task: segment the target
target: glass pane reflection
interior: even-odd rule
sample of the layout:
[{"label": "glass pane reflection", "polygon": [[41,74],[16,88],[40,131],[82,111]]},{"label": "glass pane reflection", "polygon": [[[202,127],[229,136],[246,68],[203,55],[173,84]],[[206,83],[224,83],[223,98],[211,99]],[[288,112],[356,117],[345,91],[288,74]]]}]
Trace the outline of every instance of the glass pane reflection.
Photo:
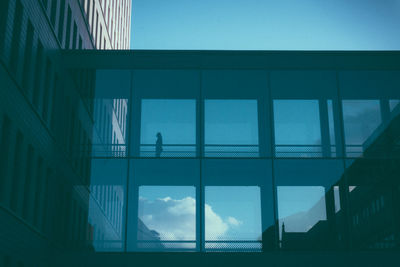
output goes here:
[{"label": "glass pane reflection", "polygon": [[139,207],[138,230],[138,248],[145,249],[157,249],[157,250],[182,248],[183,249],[196,249],[196,204],[195,187],[185,186],[141,186],[139,189]]},{"label": "glass pane reflection", "polygon": [[91,180],[89,206],[89,238],[88,243],[90,243],[95,251],[123,251],[125,240],[124,236],[125,230],[126,181],[127,175],[127,161],[123,160],[117,160],[98,159],[92,160],[91,167]]},{"label": "glass pane reflection", "polygon": [[279,228],[279,248],[287,250],[312,249],[330,249],[343,247],[345,243],[346,232],[346,228],[343,223],[345,219],[345,213],[343,205],[345,198],[345,187],[342,162],[338,160],[276,160],[275,167],[277,189],[277,204]]},{"label": "glass pane reflection", "polygon": [[196,154],[196,100],[188,99],[183,100],[163,99],[142,99],[141,124],[141,140],[140,155],[143,157],[194,157]]},{"label": "glass pane reflection", "polygon": [[318,100],[273,100],[274,112],[275,144],[276,157],[318,157],[322,156],[319,104]]},{"label": "glass pane reflection", "polygon": [[205,190],[205,248],[208,250],[261,250],[262,231],[261,222],[261,209],[260,188],[256,186],[207,186]]},{"label": "glass pane reflection", "polygon": [[400,168],[400,164],[399,160],[376,159],[370,159],[359,158],[359,159],[346,161],[346,175],[348,179],[350,208],[349,213],[349,224],[351,228],[352,243],[353,249],[376,249],[380,250],[385,249],[394,249],[398,248],[400,243],[398,219],[398,207],[400,191]]},{"label": "glass pane reflection", "polygon": [[247,100],[241,99],[239,100],[205,100],[205,142],[204,153],[206,157],[258,157],[259,153],[258,133],[258,117],[257,100]]},{"label": "glass pane reflection", "polygon": [[326,214],[325,191],[324,187],[318,186],[278,186],[277,191],[280,232],[281,248],[288,249],[305,246],[308,247],[317,247],[317,244],[312,244],[316,241],[307,240],[312,231],[320,234],[328,232],[326,220]]},{"label": "glass pane reflection", "polygon": [[381,132],[378,128],[381,124],[382,120],[381,117],[380,104],[380,100],[343,100],[343,114],[346,149],[346,154],[350,157],[357,157],[363,154],[363,153],[373,142]]},{"label": "glass pane reflection", "polygon": [[129,115],[128,108],[130,104],[129,100],[130,96],[130,72],[119,70],[96,70],[96,85],[95,89],[93,113],[94,125],[93,132],[91,140],[92,144],[90,148],[94,157],[127,157],[128,123],[128,119]]}]

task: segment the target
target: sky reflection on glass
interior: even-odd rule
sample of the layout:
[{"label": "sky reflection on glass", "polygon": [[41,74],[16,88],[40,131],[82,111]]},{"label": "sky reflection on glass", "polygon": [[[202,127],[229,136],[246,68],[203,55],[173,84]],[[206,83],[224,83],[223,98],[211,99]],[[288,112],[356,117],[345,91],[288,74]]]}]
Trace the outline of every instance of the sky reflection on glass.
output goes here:
[{"label": "sky reflection on glass", "polygon": [[156,139],[156,135],[159,131],[162,135],[164,144],[195,144],[196,130],[196,101],[194,100],[154,99],[142,99],[141,136],[141,144],[155,144]]},{"label": "sky reflection on glass", "polygon": [[306,232],[312,228],[319,220],[326,220],[325,190],[323,186],[321,186],[277,186],[278,208],[278,212],[280,223],[280,230],[283,222],[285,225],[285,230],[288,232]]},{"label": "sky reflection on glass", "polygon": [[231,144],[236,145],[258,145],[258,123],[257,100],[205,100],[205,144],[212,144],[227,145]]},{"label": "sky reflection on glass", "polygon": [[313,145],[321,143],[321,139],[320,124],[318,100],[274,100],[275,138],[275,143],[278,145]]},{"label": "sky reflection on glass", "polygon": [[380,105],[379,100],[343,100],[343,105],[344,127],[346,143],[348,145],[361,145],[372,135],[375,130],[381,123]]}]

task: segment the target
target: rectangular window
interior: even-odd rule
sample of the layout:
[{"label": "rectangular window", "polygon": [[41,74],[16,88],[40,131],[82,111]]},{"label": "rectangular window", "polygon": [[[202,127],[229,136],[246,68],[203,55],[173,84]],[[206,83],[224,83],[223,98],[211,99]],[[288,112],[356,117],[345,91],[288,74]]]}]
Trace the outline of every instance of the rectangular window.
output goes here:
[{"label": "rectangular window", "polygon": [[18,130],[16,137],[16,140],[14,153],[13,178],[12,182],[11,197],[10,206],[12,210],[16,211],[20,193],[21,173],[21,162],[23,151],[23,137],[22,133]]},{"label": "rectangular window", "polygon": [[33,92],[33,103],[36,108],[40,107],[39,106],[39,99],[41,92],[42,77],[43,59],[43,46],[39,39],[38,42],[36,56],[35,75],[34,91]]},{"label": "rectangular window", "polygon": [[71,39],[71,22],[72,12],[70,6],[68,5],[67,21],[66,30],[66,40],[65,47],[66,49],[70,49],[71,47],[70,41]]},{"label": "rectangular window", "polygon": [[[111,196],[116,196],[120,199],[126,199],[126,187],[127,161],[123,160],[115,160],[98,159],[92,160],[91,173],[91,196],[89,200],[89,225],[93,226],[96,225],[99,231],[104,232],[104,238],[101,238],[97,235],[89,241],[93,244],[93,248],[97,251],[123,251],[125,240],[125,223],[126,219],[125,214],[125,204],[122,211],[122,212],[118,214],[110,208],[115,202]],[[104,224],[105,220],[109,223]],[[114,219],[118,216],[117,220]]]},{"label": "rectangular window", "polygon": [[345,190],[343,182],[343,164],[341,160],[323,159],[278,159],[274,161],[274,173],[275,177],[277,216],[279,227],[279,248],[286,250],[329,250],[337,248],[341,248],[344,244],[343,240],[338,240],[336,234],[344,235],[345,229],[341,226],[346,222],[338,204],[343,201],[344,196],[338,193]]},{"label": "rectangular window", "polygon": [[128,220],[127,251],[169,251],[173,250],[188,251],[192,251],[199,250],[200,232],[199,224],[200,216],[197,199],[199,195],[199,189],[196,185],[199,179],[199,161],[191,159],[140,159],[133,162],[136,167],[131,171],[128,191],[135,192],[135,196],[128,198],[128,207],[133,207],[128,210]]},{"label": "rectangular window", "polygon": [[90,14],[91,8],[90,10],[91,5],[91,1],[93,0],[87,0],[87,6],[86,11],[88,23],[90,23]]},{"label": "rectangular window", "polygon": [[55,28],[56,16],[57,9],[57,5],[59,1],[54,0],[52,1],[51,2],[51,10],[50,19],[51,23],[53,26],[53,28]]},{"label": "rectangular window", "polygon": [[72,112],[71,117],[69,137],[69,152],[72,154],[74,152],[75,140],[75,131],[76,117],[74,112]]},{"label": "rectangular window", "polygon": [[204,153],[206,157],[258,157],[259,153],[258,109],[257,104],[257,100],[244,100],[220,99],[216,100],[212,99],[205,99],[205,142]]},{"label": "rectangular window", "polygon": [[[399,99],[393,99],[389,100],[390,113],[391,112],[392,112],[399,107],[400,101]],[[396,113],[398,113],[397,111]]]},{"label": "rectangular window", "polygon": [[36,164],[37,171],[35,175],[35,183],[36,181],[34,196],[34,211],[33,222],[35,226],[38,226],[39,220],[41,216],[43,216],[43,214],[41,214],[41,211],[40,202],[42,181],[43,171],[43,158],[39,155],[37,162],[37,166]]},{"label": "rectangular window", "polygon": [[205,204],[204,208],[205,224],[205,249],[208,251],[261,251],[262,228],[261,219],[261,200],[260,187],[256,186],[205,186]]},{"label": "rectangular window", "polygon": [[78,35],[77,26],[76,22],[74,22],[73,31],[73,38],[72,49],[76,49],[77,47],[77,41]]},{"label": "rectangular window", "polygon": [[58,38],[60,43],[62,44],[63,42],[64,27],[65,11],[65,0],[61,0],[60,5],[60,11],[58,27]]},{"label": "rectangular window", "polygon": [[50,103],[49,102],[51,90],[50,89],[52,77],[52,63],[48,57],[46,63],[45,75],[44,79],[45,79],[44,89],[43,98],[43,105],[42,114],[43,118],[47,123],[48,119],[48,112]]},{"label": "rectangular window", "polygon": [[100,29],[99,40],[100,44],[99,45],[99,49],[102,49],[103,45],[103,40],[102,36],[103,32],[102,34],[103,30],[103,28],[100,24]]},{"label": "rectangular window", "polygon": [[275,144],[275,152],[277,157],[318,157],[322,155],[321,138],[320,121],[319,104],[318,100],[273,100],[274,114]]},{"label": "rectangular window", "polygon": [[379,127],[382,122],[380,106],[380,101],[376,99],[374,100],[342,100],[343,110],[343,115],[344,129],[346,148],[346,155],[350,157],[359,157],[365,150],[380,134]]},{"label": "rectangular window", "polygon": [[9,153],[10,146],[11,128],[11,122],[8,116],[7,115],[3,115],[2,125],[1,132],[0,153],[0,201],[4,201],[4,197],[5,193],[4,191],[6,188],[7,168],[8,170],[10,162]]},{"label": "rectangular window", "polygon": [[57,93],[60,88],[59,87],[59,78],[57,74],[55,74],[54,81],[52,96],[52,100],[50,106],[51,107],[50,110],[51,117],[50,126],[53,131],[55,130],[56,115],[57,109],[56,111]]},{"label": "rectangular window", "polygon": [[93,36],[94,37],[95,21],[95,4],[93,4],[92,9],[91,15],[92,13],[91,20],[92,18],[91,23],[91,25],[90,26],[92,39],[94,40]]},{"label": "rectangular window", "polygon": [[30,87],[31,75],[32,48],[33,44],[34,30],[33,26],[30,20],[28,18],[27,29],[27,34],[25,46],[24,60],[23,75],[23,79],[22,81],[23,87],[27,92],[28,90],[29,85]]},{"label": "rectangular window", "polygon": [[10,64],[11,68],[15,73],[17,69],[20,45],[22,23],[23,7],[20,1],[20,0],[16,2],[15,12],[14,14],[13,31],[11,47]]},{"label": "rectangular window", "polygon": [[83,47],[82,38],[83,37],[79,36],[79,42],[78,49],[81,50],[82,50]]},{"label": "rectangular window", "polygon": [[144,157],[191,157],[195,156],[196,150],[196,100],[192,99],[142,99],[141,124],[141,140],[140,155]]},{"label": "rectangular window", "polygon": [[194,186],[139,186],[139,193],[138,208],[137,245],[138,249],[145,250],[159,250],[163,251],[173,249],[196,249],[196,190]]},{"label": "rectangular window", "polygon": [[48,0],[42,0],[43,8],[44,6],[45,11],[47,11],[48,4]]},{"label": "rectangular window", "polygon": [[96,23],[95,32],[93,34],[95,37],[95,46],[96,48],[100,47],[98,45],[98,38],[99,40],[98,36],[99,32],[98,31],[98,23],[99,25],[98,20],[99,16],[97,10],[96,13]]},{"label": "rectangular window", "polygon": [[32,197],[32,177],[34,154],[34,149],[32,145],[28,145],[28,149],[26,161],[26,171],[24,189],[23,197],[24,199],[23,201],[22,214],[25,219],[29,221],[28,215],[30,212],[29,210]]},{"label": "rectangular window", "polygon": [[274,234],[276,230],[275,225],[272,179],[272,168],[270,160],[233,159],[204,159],[202,162],[202,167],[201,171],[203,188],[204,204],[201,208],[203,212],[204,219],[201,226],[204,230],[202,234],[205,241],[203,247],[207,251],[233,251],[237,252],[244,251],[266,251],[274,248]]},{"label": "rectangular window", "polygon": [[1,1],[0,2],[0,53],[2,53],[5,40],[4,35],[5,37],[7,19],[8,17],[8,12],[9,0],[3,0]]}]

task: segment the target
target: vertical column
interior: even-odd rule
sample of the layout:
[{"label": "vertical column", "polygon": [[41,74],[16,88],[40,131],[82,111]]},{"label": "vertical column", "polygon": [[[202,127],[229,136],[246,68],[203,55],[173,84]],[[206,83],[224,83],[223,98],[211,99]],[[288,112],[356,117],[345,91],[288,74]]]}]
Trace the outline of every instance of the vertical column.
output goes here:
[{"label": "vertical column", "polygon": [[35,175],[35,181],[34,206],[33,223],[36,227],[40,227],[39,223],[41,219],[39,218],[42,216],[41,211],[40,199],[41,195],[41,188],[43,181],[43,160],[39,155],[37,163],[37,171]]},{"label": "vertical column", "polygon": [[335,136],[336,154],[337,158],[345,155],[344,146],[344,136],[341,134],[344,133],[344,128],[342,132],[342,128],[344,127],[342,117],[341,106],[339,102],[341,100],[337,100],[333,99],[332,102],[333,113],[334,129]]},{"label": "vertical column", "polygon": [[274,231],[270,231],[271,227],[274,229],[274,224],[270,225],[268,225],[269,219],[269,215],[266,208],[265,208],[270,202],[273,197],[268,190],[268,186],[266,185],[261,185],[260,187],[261,209],[261,214],[262,240],[261,238],[262,244],[262,250],[265,251],[269,250],[274,248],[275,240],[275,235]]},{"label": "vertical column", "polygon": [[382,123],[385,127],[388,126],[388,125],[390,121],[390,115],[391,117],[390,111],[389,100],[387,99],[380,99],[380,103],[381,115]]},{"label": "vertical column", "polygon": [[203,160],[204,154],[205,132],[205,111],[204,107],[205,103],[205,97],[203,93],[203,73],[201,69],[199,72],[199,80],[200,84],[199,89],[199,95],[198,102],[199,102],[197,110],[198,114],[197,119],[198,117],[197,142],[197,154],[199,158],[199,183],[196,190],[198,192],[196,202],[197,203],[196,207],[198,211],[197,213],[200,218],[196,218],[197,227],[196,236],[196,243],[197,247],[201,252],[205,250],[205,191],[203,175]]},{"label": "vertical column", "polygon": [[[138,247],[137,241],[138,241],[138,203],[139,189],[138,185],[134,181],[133,172],[131,172],[129,176],[130,184],[128,191],[127,200],[126,205],[127,203],[127,209],[126,214],[127,218],[126,234],[127,250],[131,252],[132,251],[137,251]],[[132,161],[130,164],[132,165]]]},{"label": "vertical column", "polygon": [[326,215],[326,219],[328,223],[328,227],[329,231],[326,234],[329,236],[326,236],[328,244],[327,247],[331,247],[332,248],[336,247],[335,241],[337,237],[336,226],[337,222],[335,220],[335,207],[334,190],[334,186],[327,186],[329,187],[325,187],[325,201]]},{"label": "vertical column", "polygon": [[28,189],[28,193],[25,197],[27,204],[27,217],[26,217],[29,222],[33,222],[35,210],[35,201],[36,187],[36,183],[38,168],[39,167],[37,163],[36,163],[38,159],[36,153],[33,153],[32,158],[32,167],[30,173],[29,172],[30,185]]},{"label": "vertical column", "polygon": [[5,39],[6,32],[7,18],[8,20],[9,11],[8,13],[9,0],[4,0],[0,1],[0,56],[3,56],[3,51]]},{"label": "vertical column", "polygon": [[25,181],[23,193],[24,197],[23,205],[22,210],[22,215],[25,220],[30,221],[31,217],[29,216],[29,212],[32,207],[30,206],[32,202],[32,195],[33,195],[31,190],[32,188],[32,181],[33,175],[32,175],[34,167],[33,160],[34,162],[34,150],[32,146],[28,144],[28,148],[26,164]]},{"label": "vertical column", "polygon": [[269,140],[270,137],[268,131],[269,114],[268,109],[268,105],[267,100],[264,98],[266,97],[262,97],[256,101],[258,101],[258,122],[259,134],[258,138],[259,144],[259,156],[262,157],[266,157],[270,155],[270,151]]},{"label": "vertical column", "polygon": [[327,100],[325,99],[319,99],[319,106],[320,124],[321,130],[320,128],[321,134],[321,140],[322,156],[325,157],[331,157],[331,146],[330,142],[329,125],[328,109],[327,104]]},{"label": "vertical column", "polygon": [[[133,87],[131,91],[132,93],[132,101],[131,101],[129,109],[130,113],[130,127],[129,131],[131,136],[132,137],[127,139],[131,141],[130,142],[130,152],[131,152],[130,156],[136,156],[134,157],[140,156],[140,137],[141,115],[141,103],[140,92],[134,88]],[[133,79],[135,78],[133,73]]]},{"label": "vertical column", "polygon": [[1,133],[0,148],[0,201],[4,206],[8,206],[8,202],[9,198],[11,182],[11,167],[13,155],[14,151],[10,148],[14,146],[15,139],[15,135],[12,130],[12,124],[8,116],[4,114],[2,117],[1,125],[2,125]]},{"label": "vertical column", "polygon": [[22,134],[18,129],[16,136],[16,140],[14,152],[15,152],[14,157],[14,162],[12,167],[13,169],[12,184],[11,191],[10,206],[12,210],[18,214],[21,214],[22,208],[22,199],[23,197],[22,190],[24,182],[24,171],[23,171],[25,163],[25,158],[24,139]]}]

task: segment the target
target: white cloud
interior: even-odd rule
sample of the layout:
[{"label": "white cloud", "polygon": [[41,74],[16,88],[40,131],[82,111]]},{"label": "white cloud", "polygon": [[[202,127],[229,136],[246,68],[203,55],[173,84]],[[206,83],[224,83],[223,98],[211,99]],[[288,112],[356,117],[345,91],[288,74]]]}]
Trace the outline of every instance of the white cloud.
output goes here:
[{"label": "white cloud", "polygon": [[227,219],[227,221],[230,225],[235,226],[240,226],[243,222],[236,219],[236,218],[229,216]]},{"label": "white cloud", "polygon": [[188,197],[180,200],[176,200],[168,197],[162,199],[158,199],[151,201],[144,198],[139,199],[139,215],[144,224],[151,230],[157,231],[159,233],[162,240],[195,240],[195,199]]},{"label": "white cloud", "polygon": [[[171,197],[167,197],[151,201],[143,197],[139,197],[139,215],[144,224],[151,230],[157,231],[160,235],[161,240],[196,240],[196,201],[193,197],[188,197],[181,199],[172,199]],[[206,240],[215,240],[222,239],[231,226],[235,227],[240,226],[242,222],[233,217],[228,217],[225,221],[214,211],[210,205],[205,204],[205,234]]]},{"label": "white cloud", "polygon": [[225,223],[219,215],[215,213],[210,205],[206,204],[205,205],[205,236],[206,240],[217,240],[224,236],[224,235],[227,231],[229,227],[227,223]]}]

